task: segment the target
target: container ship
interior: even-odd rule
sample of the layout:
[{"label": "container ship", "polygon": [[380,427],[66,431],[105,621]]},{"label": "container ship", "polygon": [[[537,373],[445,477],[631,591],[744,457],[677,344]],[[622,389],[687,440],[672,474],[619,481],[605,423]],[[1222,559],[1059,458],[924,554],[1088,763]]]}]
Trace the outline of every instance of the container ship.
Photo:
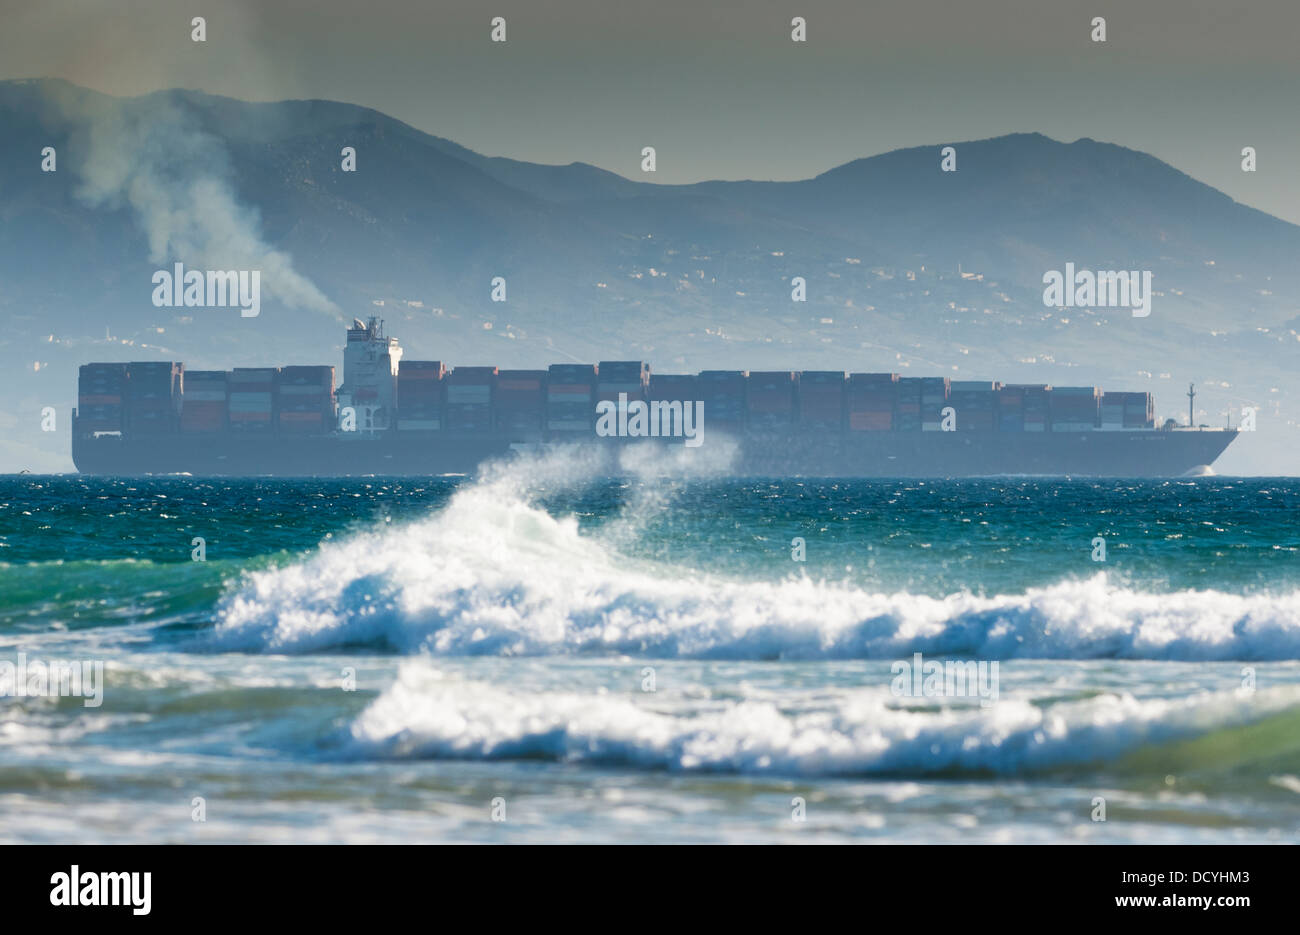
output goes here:
[{"label": "container ship", "polygon": [[724,457],[727,471],[736,476],[885,477],[959,477],[1013,475],[1150,477],[1205,472],[1238,434],[1232,430],[1156,425],[1151,393],[1103,391],[1096,387],[968,381],[869,372],[708,370],[694,374],[656,374],[644,361],[606,361],[518,370],[404,359],[398,339],[386,336],[381,320],[354,321],[347,333],[341,386],[331,365],[185,371],[182,362],[88,363],[79,369],[78,405],[73,414],[72,456],[79,472],[99,475],[186,474],[224,476],[431,475],[469,473],[488,460],[568,445],[614,454],[629,446],[682,446],[688,457]]}]

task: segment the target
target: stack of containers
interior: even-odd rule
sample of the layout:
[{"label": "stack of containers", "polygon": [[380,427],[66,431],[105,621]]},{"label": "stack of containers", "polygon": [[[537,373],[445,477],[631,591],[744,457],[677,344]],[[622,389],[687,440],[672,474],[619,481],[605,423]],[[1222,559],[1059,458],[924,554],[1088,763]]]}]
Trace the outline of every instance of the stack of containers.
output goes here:
[{"label": "stack of containers", "polygon": [[796,377],[799,390],[796,420],[801,428],[822,431],[839,432],[843,430],[844,424],[846,373],[842,371],[803,371]]},{"label": "stack of containers", "polygon": [[[653,408],[654,402],[680,403],[683,413],[688,406],[693,407],[695,402],[702,399],[699,386],[699,379],[694,375],[654,374],[649,377],[647,389],[647,399]],[[666,411],[661,417],[659,428],[662,436],[684,433],[684,425],[675,414],[671,419]],[[711,420],[711,415],[706,412],[706,419]]]},{"label": "stack of containers", "polygon": [[593,434],[595,414],[597,366],[587,364],[556,364],[549,367],[547,373],[546,406],[546,430],[549,435],[561,438],[586,437]]},{"label": "stack of containers", "polygon": [[397,430],[402,431],[438,431],[442,429],[446,369],[441,361],[400,360],[397,382]]},{"label": "stack of containers", "polygon": [[922,396],[925,378],[900,378],[897,383],[897,400],[895,412],[894,431],[915,432],[922,430]]},{"label": "stack of containers", "polygon": [[1074,431],[1091,431],[1098,423],[1100,394],[1096,387],[1079,387],[1055,386],[1050,396],[1049,411],[1051,430],[1059,432]]},{"label": "stack of containers", "polygon": [[492,428],[492,405],[498,370],[496,366],[477,366],[473,367],[455,367],[446,378],[446,427],[449,431],[477,434],[489,433]]},{"label": "stack of containers", "polygon": [[989,381],[951,381],[949,388],[949,403],[956,411],[956,427],[959,432],[991,432],[997,428],[997,396],[1001,387],[1000,383]]},{"label": "stack of containers", "polygon": [[295,435],[320,435],[332,430],[335,422],[334,370],[332,366],[317,365],[313,366],[288,366],[281,369],[277,383],[276,424],[280,433]]},{"label": "stack of containers", "polygon": [[89,434],[96,432],[120,432],[123,428],[123,404],[127,383],[127,365],[120,363],[94,363],[81,366],[79,371],[77,428],[80,433]]},{"label": "stack of containers", "polygon": [[1124,426],[1124,404],[1127,393],[1111,391],[1102,393],[1099,407],[1100,415],[1099,424],[1102,430],[1121,430]]},{"label": "stack of containers", "polygon": [[515,441],[535,441],[541,438],[544,424],[546,391],[548,373],[544,370],[502,370],[498,372],[495,414],[497,431],[505,434]]},{"label": "stack of containers", "polygon": [[778,431],[788,429],[793,420],[794,412],[795,391],[798,385],[798,374],[792,371],[750,371],[748,383],[747,421],[750,431]]},{"label": "stack of containers", "polygon": [[703,401],[707,425],[711,430],[735,433],[743,429],[745,423],[747,380],[749,374],[745,371],[730,371],[712,370],[699,372],[697,380],[699,399]]},{"label": "stack of containers", "polygon": [[1108,430],[1154,428],[1154,401],[1152,395],[1146,392],[1112,392],[1102,394],[1100,403],[1101,427]]},{"label": "stack of containers", "polygon": [[1049,402],[1052,391],[1052,385],[1030,384],[1018,384],[1012,386],[1022,393],[1022,430],[1026,432],[1046,432],[1049,424]]},{"label": "stack of containers", "polygon": [[134,436],[170,434],[176,431],[183,387],[183,362],[132,362],[127,365],[125,431]]},{"label": "stack of containers", "polygon": [[1125,428],[1154,428],[1155,422],[1154,397],[1150,392],[1139,392],[1133,394],[1125,405]]},{"label": "stack of containers", "polygon": [[846,406],[849,431],[891,431],[894,427],[895,409],[898,399],[898,375],[894,373],[853,373],[848,376]]},{"label": "stack of containers", "polygon": [[185,376],[180,423],[180,432],[187,434],[212,434],[226,431],[228,424],[228,395],[227,374],[223,371],[188,371]]},{"label": "stack of containers", "polygon": [[268,434],[272,433],[276,381],[279,368],[236,368],[227,375],[229,421],[231,433],[250,434]]},{"label": "stack of containers", "polygon": [[618,402],[621,394],[626,394],[627,403],[645,399],[646,386],[650,375],[650,368],[647,363],[640,361],[599,361],[597,369],[597,399]]},{"label": "stack of containers", "polygon": [[948,377],[923,377],[921,385],[921,431],[940,431],[942,426],[942,411],[948,404],[950,382]]},{"label": "stack of containers", "polygon": [[1024,386],[1011,385],[1002,387],[996,392],[997,398],[998,430],[1004,432],[1023,432],[1025,424],[1024,414],[1025,390]]}]

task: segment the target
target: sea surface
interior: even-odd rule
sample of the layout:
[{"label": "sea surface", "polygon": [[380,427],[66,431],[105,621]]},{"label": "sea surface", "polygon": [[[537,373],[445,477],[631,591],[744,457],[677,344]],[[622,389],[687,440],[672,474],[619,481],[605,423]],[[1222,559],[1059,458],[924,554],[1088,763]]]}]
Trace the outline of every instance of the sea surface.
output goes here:
[{"label": "sea surface", "polygon": [[[102,661],[102,704],[79,697],[0,697],[0,842],[1294,842],[1300,839],[1300,480],[1208,478],[1178,480],[751,481],[640,463],[628,479],[609,480],[569,455],[498,467],[477,478],[243,479],[0,477],[0,662]],[[982,695],[899,677],[922,660],[975,662],[987,675]]]}]

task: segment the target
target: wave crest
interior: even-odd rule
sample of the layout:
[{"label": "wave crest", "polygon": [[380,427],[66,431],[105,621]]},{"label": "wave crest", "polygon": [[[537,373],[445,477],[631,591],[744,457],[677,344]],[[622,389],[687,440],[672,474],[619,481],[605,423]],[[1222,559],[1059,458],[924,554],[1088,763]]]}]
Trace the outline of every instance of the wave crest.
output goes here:
[{"label": "wave crest", "polygon": [[1115,693],[1045,706],[1005,698],[991,707],[919,711],[896,707],[885,689],[863,689],[841,696],[817,710],[791,712],[768,700],[733,701],[707,709],[658,709],[612,695],[525,691],[447,676],[424,659],[404,662],[396,682],[354,720],[350,732],[351,752],[362,757],[481,759],[543,758],[558,761],[668,769],[805,775],[1017,773],[1114,760],[1150,744],[1172,741],[1251,722],[1300,704],[1300,690],[1290,687],[1252,694],[1224,692],[1174,699],[1140,699]]},{"label": "wave crest", "polygon": [[[1212,590],[1148,593],[1114,584],[1104,573],[1013,594],[983,596],[962,592],[939,598],[905,592],[887,593],[800,577],[779,581],[745,581],[629,558],[616,544],[637,528],[622,517],[600,538],[582,533],[574,517],[555,517],[532,504],[507,472],[459,490],[443,509],[422,520],[325,544],[314,556],[293,565],[251,573],[218,604],[218,623],[209,636],[215,648],[251,651],[306,652],[361,646],[393,652],[461,655],[638,654],[666,658],[771,659],[897,658],[912,652],[997,658],[1220,660],[1300,659],[1300,592],[1240,596]],[[564,476],[564,462],[555,462],[540,473],[551,479]],[[654,510],[664,506],[652,493]]]}]

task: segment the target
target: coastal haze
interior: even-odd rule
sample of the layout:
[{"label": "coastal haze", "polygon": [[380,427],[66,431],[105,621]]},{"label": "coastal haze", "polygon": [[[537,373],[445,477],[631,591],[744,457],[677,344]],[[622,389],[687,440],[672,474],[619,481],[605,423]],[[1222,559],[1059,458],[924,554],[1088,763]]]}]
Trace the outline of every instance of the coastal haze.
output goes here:
[{"label": "coastal haze", "polygon": [[[0,518],[0,843],[508,842],[1249,843],[1293,841],[1300,830],[1300,477],[1300,269],[1300,127],[1294,120],[1300,6],[1279,2],[888,2],[598,4],[259,2],[0,3],[0,473]],[[510,448],[514,430],[483,432],[486,415],[512,415],[481,370],[444,378],[436,359],[454,367],[620,363],[509,387],[538,404],[512,416],[554,437],[646,376],[714,369],[775,370],[729,398],[743,438],[727,441],[727,395],[708,397],[699,451],[676,439]],[[813,391],[844,382],[819,370],[1055,385],[1054,393],[1012,391],[970,417],[965,400],[991,387],[861,395],[882,410]],[[417,403],[392,432],[326,434],[337,401],[326,389],[354,317],[346,398],[387,410],[393,393]],[[168,274],[232,270],[239,301],[178,307]],[[1067,300],[1077,272],[1128,271],[1141,295],[1095,307]],[[1196,383],[1194,422],[1252,432],[1122,431],[1167,421],[1188,422],[1188,383]],[[402,343],[406,388],[392,380],[371,315]],[[823,440],[841,457],[825,477],[769,465],[817,458]],[[956,437],[920,415],[946,399],[963,412]],[[45,676],[75,662],[97,677],[93,693]],[[127,440],[93,435],[127,396]],[[171,433],[176,369],[187,364],[181,432]],[[799,433],[784,382],[799,370]],[[79,365],[139,360],[123,395],[120,368]],[[1090,385],[1134,395],[1099,408]]]},{"label": "coastal haze", "polygon": [[[598,4],[501,5],[508,41],[492,43],[490,16],[468,3],[416,10],[380,1],[358,18],[350,4],[235,3],[180,13],[159,2],[126,2],[109,15],[92,3],[6,5],[0,59],[0,307],[7,319],[0,388],[14,403],[1,415],[0,470],[70,471],[67,431],[78,364],[92,360],[181,359],[191,368],[341,362],[342,322],[378,313],[412,356],[522,367],[620,357],[648,358],[658,373],[710,368],[840,369],[1152,390],[1160,419],[1187,420],[1187,383],[1197,383],[1196,422],[1220,427],[1257,408],[1258,432],[1241,436],[1215,466],[1222,473],[1293,474],[1300,459],[1300,411],[1289,378],[1297,350],[1300,175],[1288,170],[1300,130],[1287,119],[1299,77],[1288,39],[1300,24],[1290,4],[1254,2],[1223,17],[1212,4],[988,4],[969,10],[924,3],[865,9],[830,2],[801,6],[809,41],[790,42],[791,12],[778,4],[715,4],[705,13],[673,3],[615,14]],[[154,307],[150,276],[180,260],[192,268],[261,268],[267,294],[260,314]],[[1045,307],[1041,276],[1066,266],[1153,272],[1152,312]],[[789,300],[793,276],[807,279],[808,302]],[[206,42],[192,42],[190,16],[206,16]],[[941,147],[955,147],[957,172],[940,172]],[[58,172],[40,172],[43,147],[58,151]],[[494,276],[506,277],[508,301],[489,301]],[[341,172],[342,147],[357,149],[357,172]],[[1106,43],[1091,41],[1091,19],[1107,17]],[[1241,171],[1244,146],[1257,150],[1257,172]],[[40,431],[46,406],[62,420],[55,432]],[[656,148],[655,172],[642,172],[643,147]]]}]

